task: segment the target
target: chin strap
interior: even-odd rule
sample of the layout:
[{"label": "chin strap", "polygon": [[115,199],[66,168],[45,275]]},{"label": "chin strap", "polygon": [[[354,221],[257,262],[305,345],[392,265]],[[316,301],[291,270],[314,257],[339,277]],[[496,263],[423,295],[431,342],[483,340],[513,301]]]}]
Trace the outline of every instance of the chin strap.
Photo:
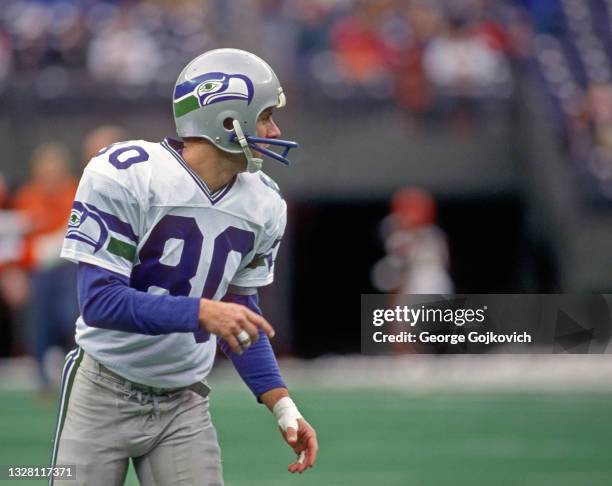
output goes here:
[{"label": "chin strap", "polygon": [[234,119],[233,122],[233,126],[236,134],[236,138],[240,145],[242,149],[247,160],[247,171],[250,173],[255,173],[262,169],[263,159],[254,157],[250,148],[249,144],[243,131],[238,120]]}]

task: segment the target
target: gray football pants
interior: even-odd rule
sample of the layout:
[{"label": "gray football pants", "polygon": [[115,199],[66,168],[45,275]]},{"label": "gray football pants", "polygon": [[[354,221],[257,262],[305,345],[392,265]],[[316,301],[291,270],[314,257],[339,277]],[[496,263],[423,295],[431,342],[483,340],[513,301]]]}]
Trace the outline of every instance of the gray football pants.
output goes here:
[{"label": "gray football pants", "polygon": [[62,379],[62,392],[53,450],[52,465],[76,465],[76,480],[50,481],[52,485],[81,486],[119,486],[124,484],[129,459],[132,459],[141,486],[223,486],[220,452],[216,433],[208,409],[208,400],[189,390],[184,390],[166,395],[150,395],[132,390],[117,378],[107,375],[93,359],[78,348],[67,356]]}]

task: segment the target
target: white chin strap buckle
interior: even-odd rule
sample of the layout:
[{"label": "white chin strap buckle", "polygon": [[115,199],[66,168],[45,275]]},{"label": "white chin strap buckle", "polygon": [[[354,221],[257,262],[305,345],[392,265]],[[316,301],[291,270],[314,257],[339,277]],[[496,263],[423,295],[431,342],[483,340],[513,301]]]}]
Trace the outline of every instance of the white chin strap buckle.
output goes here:
[{"label": "white chin strap buckle", "polygon": [[238,120],[234,119],[233,124],[237,139],[240,145],[247,160],[247,171],[250,173],[255,173],[262,169],[263,159],[254,157]]}]

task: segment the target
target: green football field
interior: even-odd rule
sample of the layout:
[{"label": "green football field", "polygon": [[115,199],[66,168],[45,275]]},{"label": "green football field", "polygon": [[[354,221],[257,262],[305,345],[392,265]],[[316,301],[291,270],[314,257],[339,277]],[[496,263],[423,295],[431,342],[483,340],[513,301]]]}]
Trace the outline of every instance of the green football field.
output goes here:
[{"label": "green football field", "polygon": [[[521,485],[592,486],[612,484],[612,394],[426,393],[406,393],[386,391],[336,391],[302,388],[293,391],[304,415],[318,428],[321,450],[317,467],[300,476],[293,476],[286,472],[286,466],[293,459],[291,451],[282,442],[269,412],[255,402],[246,389],[222,386],[214,389],[211,397],[213,418],[219,434],[223,456],[225,481],[228,486],[325,485],[373,486],[416,485]],[[55,419],[54,406],[36,401],[29,392],[4,392],[0,393],[0,465],[46,463]],[[131,471],[126,484],[137,485],[135,477]],[[19,481],[21,485],[44,483]]]}]

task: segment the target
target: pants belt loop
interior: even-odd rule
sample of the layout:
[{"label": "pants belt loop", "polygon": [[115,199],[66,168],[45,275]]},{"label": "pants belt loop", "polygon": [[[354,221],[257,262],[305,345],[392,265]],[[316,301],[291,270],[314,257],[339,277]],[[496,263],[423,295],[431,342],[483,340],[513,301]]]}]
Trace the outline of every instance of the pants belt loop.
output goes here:
[{"label": "pants belt loop", "polygon": [[102,374],[102,371],[100,363],[92,357],[91,358],[92,362],[93,361],[95,368],[96,371],[98,375]]}]

